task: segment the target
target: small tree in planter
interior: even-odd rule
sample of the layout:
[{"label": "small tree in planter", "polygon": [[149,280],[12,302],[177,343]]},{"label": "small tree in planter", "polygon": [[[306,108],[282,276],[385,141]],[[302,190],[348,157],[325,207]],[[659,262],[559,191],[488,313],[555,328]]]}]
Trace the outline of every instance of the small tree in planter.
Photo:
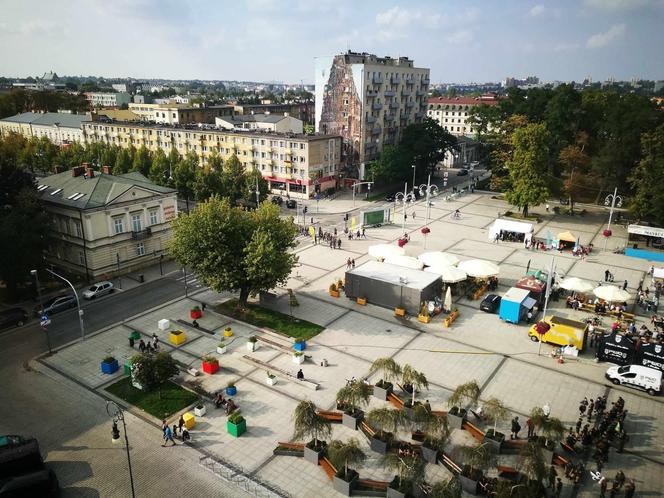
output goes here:
[{"label": "small tree in planter", "polygon": [[486,433],[484,438],[484,442],[488,442],[494,446],[497,452],[499,452],[501,446],[505,439],[505,435],[496,431],[498,420],[504,420],[509,417],[509,412],[502,402],[498,398],[492,397],[483,404],[483,412],[488,418],[494,422],[493,429],[489,429]]},{"label": "small tree in planter", "polygon": [[326,447],[324,439],[331,436],[331,425],[330,421],[320,416],[317,412],[317,407],[312,401],[304,400],[297,405],[294,414],[294,431],[293,438],[301,440],[308,438],[312,438],[309,442],[305,444],[304,451],[305,460],[317,465]]},{"label": "small tree in planter", "polygon": [[449,439],[450,433],[446,417],[440,417],[432,414],[421,405],[414,408],[414,418],[415,424],[423,430],[425,434],[422,444],[422,458],[429,463],[436,464],[439,452],[442,452]]},{"label": "small tree in planter", "polygon": [[227,432],[236,438],[241,436],[246,430],[246,421],[238,409],[228,416],[227,421]]},{"label": "small tree in planter", "polygon": [[102,373],[107,374],[113,374],[119,369],[119,365],[117,360],[112,356],[106,356],[102,361],[100,366]]},{"label": "small tree in planter", "polygon": [[336,282],[329,285],[329,295],[333,297],[337,297],[337,299],[340,295],[339,289],[337,286]]},{"label": "small tree in planter", "polygon": [[410,495],[417,486],[423,482],[425,473],[426,462],[416,455],[410,456],[400,456],[396,453],[387,453],[381,458],[381,463],[388,468],[398,473],[388,487],[387,496],[391,498],[404,498]]},{"label": "small tree in planter", "polygon": [[465,463],[462,467],[462,471],[458,477],[464,491],[477,495],[477,486],[485,471],[495,463],[495,455],[494,448],[490,445],[486,443],[480,443],[475,445],[461,446],[456,450],[460,457]]},{"label": "small tree in planter", "polygon": [[256,336],[250,336],[248,340],[247,345],[247,349],[252,352],[256,350],[257,348],[257,342],[258,340]]},{"label": "small tree in planter", "polygon": [[271,386],[274,386],[276,383],[276,376],[267,371],[266,373],[267,375],[266,379],[266,383]]},{"label": "small tree in planter", "polygon": [[330,443],[327,449],[328,457],[334,467],[338,469],[333,482],[333,486],[335,490],[349,497],[354,487],[359,476],[357,472],[349,467],[349,465],[356,465],[366,461],[366,455],[362,450],[357,439],[352,438],[345,442],[335,440]]},{"label": "small tree in planter", "polygon": [[370,368],[370,374],[381,373],[382,377],[374,386],[374,396],[382,400],[386,400],[388,394],[392,392],[393,386],[390,380],[396,380],[401,374],[401,368],[392,358],[377,358],[372,364]]},{"label": "small tree in planter", "polygon": [[217,353],[220,354],[224,354],[226,353],[226,349],[227,347],[224,341],[222,341],[218,343],[217,348]]},{"label": "small tree in planter", "polygon": [[370,411],[367,415],[367,420],[372,427],[380,428],[370,440],[370,446],[372,450],[382,454],[386,453],[389,445],[398,429],[406,424],[407,420],[404,412],[400,410],[385,408],[378,408]]},{"label": "small tree in planter", "polygon": [[[402,368],[401,378],[404,388],[408,393],[408,389],[410,386],[410,391],[412,395],[412,398],[404,403],[404,409],[412,409],[415,405],[416,390],[424,388],[428,389],[428,381],[425,375],[419,372],[409,365],[407,364]],[[408,416],[412,416],[412,410],[409,414],[407,411]]]},{"label": "small tree in planter", "polygon": [[462,498],[462,494],[463,492],[458,480],[453,477],[446,481],[440,481],[434,484],[431,488],[431,490],[428,495],[428,498]]},{"label": "small tree in planter", "polygon": [[[522,448],[520,453],[519,470],[526,475],[529,481],[527,487],[539,488],[542,484],[542,480],[546,478],[547,474],[547,465],[545,462],[541,447],[535,442],[530,442]],[[544,496],[544,494],[533,494],[533,496]]]},{"label": "small tree in planter", "polygon": [[200,307],[199,306],[195,306],[191,308],[190,313],[190,317],[192,320],[196,320],[202,317],[202,311]]},{"label": "small tree in planter", "polygon": [[304,353],[299,351],[293,351],[292,355],[292,359],[293,363],[299,364],[303,364],[305,359]]},{"label": "small tree in planter", "polygon": [[226,394],[229,396],[235,396],[237,393],[237,389],[235,385],[235,382],[231,380],[227,383],[227,387],[225,389]]},{"label": "small tree in planter", "polygon": [[306,340],[299,338],[294,341],[293,349],[300,352],[305,350],[307,346]]},{"label": "small tree in planter", "polygon": [[554,452],[556,447],[556,442],[561,439],[565,431],[565,426],[560,419],[553,417],[542,417],[538,422],[542,432],[542,437],[538,437],[536,440],[537,443],[542,449],[546,463],[549,464],[553,461]]},{"label": "small tree in planter", "polygon": [[232,337],[233,335],[232,329],[230,326],[226,326],[224,330],[224,337]]},{"label": "small tree in planter", "polygon": [[342,420],[343,425],[353,429],[357,429],[359,422],[364,418],[364,412],[359,408],[368,404],[371,391],[370,387],[365,382],[357,381],[340,389],[337,394],[337,402],[343,411]]},{"label": "small tree in planter", "polygon": [[475,380],[459,385],[448,399],[447,403],[450,408],[448,415],[448,423],[451,428],[461,429],[467,413],[464,406],[471,405],[475,405],[480,395],[480,387]]},{"label": "small tree in planter", "polygon": [[180,372],[173,358],[167,352],[160,352],[155,355],[143,354],[136,355],[131,358],[133,369],[132,371],[133,379],[146,390],[158,389],[159,397],[161,400],[161,385]]},{"label": "small tree in planter", "polygon": [[219,370],[219,361],[215,356],[207,355],[202,358],[202,368],[203,372],[211,375],[215,373]]}]

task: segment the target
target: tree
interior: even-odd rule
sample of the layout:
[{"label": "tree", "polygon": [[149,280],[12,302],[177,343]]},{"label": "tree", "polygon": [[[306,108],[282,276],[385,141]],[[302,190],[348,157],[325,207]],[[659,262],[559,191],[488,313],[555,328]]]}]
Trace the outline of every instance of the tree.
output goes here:
[{"label": "tree", "polygon": [[546,476],[547,469],[541,447],[534,442],[530,442],[521,449],[520,456],[519,469],[531,480],[541,484],[542,481]]},{"label": "tree", "polygon": [[378,408],[370,411],[367,415],[367,419],[370,425],[379,427],[379,439],[385,440],[386,436],[386,431],[393,434],[408,421],[405,414],[402,410],[400,410],[385,408]]},{"label": "tree", "polygon": [[239,306],[244,309],[249,295],[268,290],[286,281],[297,259],[289,250],[293,248],[297,229],[292,221],[280,219],[278,207],[270,203],[264,203],[256,211],[248,212],[238,207],[231,207],[228,200],[213,196],[188,215],[178,217],[173,224],[174,233],[169,249],[170,253],[180,265],[190,268],[205,284],[218,292],[226,291],[239,292]]},{"label": "tree", "polygon": [[561,150],[559,154],[559,161],[563,168],[563,171],[566,177],[563,183],[564,191],[569,196],[570,209],[570,213],[573,213],[574,201],[586,191],[592,188],[590,184],[592,180],[588,177],[588,173],[590,165],[590,157],[585,153],[585,149],[588,139],[588,134],[582,131],[579,135],[575,144],[569,145]]},{"label": "tree", "polygon": [[266,200],[270,192],[268,183],[259,171],[253,168],[252,170],[245,173],[245,192],[246,192],[250,202],[255,202],[256,185],[258,184],[259,198],[259,204]]},{"label": "tree", "polygon": [[349,465],[355,465],[360,464],[365,461],[367,457],[360,447],[358,440],[355,438],[351,438],[346,443],[339,440],[334,440],[329,444],[327,449],[328,457],[334,467],[340,470],[343,466],[343,477],[346,478],[349,476]]},{"label": "tree", "polygon": [[457,448],[456,452],[460,457],[469,467],[469,477],[474,480],[478,480],[481,474],[494,464],[496,460],[495,449],[488,443],[480,443],[473,445],[465,445]]},{"label": "tree", "polygon": [[418,123],[412,124],[404,128],[402,138],[399,145],[408,161],[405,167],[409,169],[412,164],[416,164],[416,174],[421,178],[426,178],[427,174],[434,174],[437,165],[445,158],[446,152],[451,151],[457,147],[457,139],[443,128],[434,120],[430,118],[425,118],[422,123]]},{"label": "tree", "polygon": [[130,156],[129,150],[122,148],[118,153],[115,159],[115,162],[112,169],[112,174],[118,176],[126,173],[131,169],[132,160]]},{"label": "tree", "polygon": [[372,374],[377,373],[381,373],[381,379],[385,382],[389,382],[398,378],[401,374],[401,367],[391,358],[377,358],[371,365],[369,373]]},{"label": "tree", "polygon": [[358,381],[342,387],[337,393],[337,401],[343,408],[345,412],[356,415],[361,406],[366,406],[369,401],[371,393],[371,389],[369,385],[364,382]]},{"label": "tree", "polygon": [[397,479],[396,486],[399,491],[404,492],[408,492],[416,486],[422,483],[424,479],[426,466],[426,462],[417,455],[401,456],[397,453],[389,452],[381,457],[381,464],[390,469],[397,472]]},{"label": "tree", "polygon": [[650,220],[664,227],[664,124],[660,126],[651,132],[643,135],[642,140],[642,158],[632,173],[629,182],[634,192],[629,206],[631,211],[640,219]]},{"label": "tree", "polygon": [[158,149],[152,158],[152,160],[148,174],[148,179],[154,183],[160,185],[166,185],[168,182],[168,178],[170,174],[169,164],[168,159],[165,153],[162,149]]},{"label": "tree", "polygon": [[161,397],[161,386],[171,378],[180,372],[175,361],[167,352],[160,352],[155,355],[144,353],[134,355],[131,359],[133,376],[138,383],[148,390],[158,389],[160,399]]},{"label": "tree", "polygon": [[462,498],[463,493],[460,484],[456,478],[453,477],[446,481],[440,481],[434,484],[433,485],[428,495],[429,498]]},{"label": "tree", "polygon": [[411,386],[412,390],[412,398],[410,404],[411,407],[415,405],[415,397],[417,389],[428,388],[428,382],[425,375],[418,371],[408,364],[403,367],[401,376],[404,387]]},{"label": "tree", "polygon": [[481,393],[480,387],[475,380],[459,385],[448,399],[447,403],[449,407],[455,407],[462,408],[469,404],[474,406],[477,402]]},{"label": "tree", "polygon": [[141,146],[136,152],[133,158],[132,163],[131,171],[135,172],[139,172],[145,176],[149,175],[151,164],[151,154],[145,146],[141,144]]},{"label": "tree", "polygon": [[370,163],[369,167],[369,171],[374,178],[381,180],[387,183],[391,183],[403,180],[407,180],[412,171],[408,159],[405,155],[403,150],[399,146],[391,145],[385,145],[378,159]]},{"label": "tree", "polygon": [[531,123],[515,131],[512,136],[513,148],[512,156],[507,165],[511,188],[505,195],[507,201],[516,206],[523,209],[523,217],[528,216],[529,206],[538,205],[550,198],[546,176],[548,168],[549,156],[549,143],[550,137],[545,125]]},{"label": "tree", "polygon": [[234,154],[226,160],[223,167],[222,178],[221,178],[223,187],[224,197],[228,198],[231,205],[236,205],[237,201],[247,196],[246,184],[244,180],[246,175],[245,168],[235,154]]},{"label": "tree", "polygon": [[193,189],[196,199],[199,201],[203,201],[209,198],[213,195],[223,195],[223,184],[221,172],[215,170],[208,166],[196,169]]},{"label": "tree", "polygon": [[504,405],[498,398],[492,397],[487,400],[483,405],[483,412],[489,419],[493,420],[494,424],[493,431],[494,437],[496,434],[497,422],[500,420],[505,420],[509,416],[509,412]]},{"label": "tree", "polygon": [[318,414],[316,405],[312,401],[304,400],[296,406],[293,417],[294,421],[294,431],[293,438],[297,440],[302,440],[308,438],[313,438],[313,448],[316,449],[320,447],[319,440],[323,440],[331,436],[332,431],[330,421],[322,417]]},{"label": "tree", "polygon": [[187,212],[189,212],[189,200],[193,198],[195,190],[196,173],[199,163],[198,158],[194,152],[190,151],[185,157],[179,160],[173,169],[173,186],[177,189],[179,194],[185,198]]}]

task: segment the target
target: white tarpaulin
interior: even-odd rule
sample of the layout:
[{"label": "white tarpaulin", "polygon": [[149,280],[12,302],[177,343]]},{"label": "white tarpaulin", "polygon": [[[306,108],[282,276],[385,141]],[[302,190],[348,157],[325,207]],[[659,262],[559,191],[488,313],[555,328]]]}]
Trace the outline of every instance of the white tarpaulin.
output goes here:
[{"label": "white tarpaulin", "polygon": [[435,266],[425,267],[424,271],[441,275],[442,281],[448,283],[454,283],[462,281],[467,278],[467,274],[462,270],[454,266],[449,266],[441,267]]},{"label": "white tarpaulin", "polygon": [[604,285],[596,288],[593,292],[599,298],[609,302],[623,302],[627,301],[630,297],[629,293],[615,286],[611,285]]},{"label": "white tarpaulin", "polygon": [[386,258],[390,256],[404,255],[406,254],[405,249],[401,248],[396,245],[384,244],[378,244],[369,247],[368,251],[369,255],[375,258]]},{"label": "white tarpaulin", "polygon": [[489,239],[493,240],[497,234],[499,234],[501,230],[503,231],[527,234],[531,234],[535,229],[531,223],[503,219],[496,219],[494,223],[489,228]]},{"label": "white tarpaulin", "polygon": [[459,261],[459,258],[455,255],[443,252],[437,251],[433,251],[431,252],[427,252],[419,255],[417,258],[421,261],[427,266],[438,267],[444,267],[456,265]]},{"label": "white tarpaulin", "polygon": [[466,272],[468,276],[479,278],[484,278],[498,275],[499,271],[499,267],[494,263],[482,260],[466,260],[468,261],[463,261],[458,264],[458,268]]},{"label": "white tarpaulin", "polygon": [[400,266],[417,270],[421,270],[424,266],[422,262],[415,258],[403,255],[396,255],[394,256],[387,256],[385,259],[385,263]]},{"label": "white tarpaulin", "polygon": [[654,278],[664,279],[664,268],[654,268],[653,277]]}]

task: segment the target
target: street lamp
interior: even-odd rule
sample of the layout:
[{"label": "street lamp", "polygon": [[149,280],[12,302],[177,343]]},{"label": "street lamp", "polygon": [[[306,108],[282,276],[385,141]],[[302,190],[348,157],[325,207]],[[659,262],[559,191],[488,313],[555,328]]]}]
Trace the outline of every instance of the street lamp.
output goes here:
[{"label": "street lamp", "polygon": [[[40,312],[43,313],[43,304],[41,291],[39,279],[37,269],[29,271],[33,277],[34,276],[37,289],[38,296],[40,309]],[[50,337],[48,332],[47,325],[42,325],[44,331],[45,331],[47,342],[49,353],[50,354],[52,353],[52,349],[50,339]]]},{"label": "street lamp", "polygon": [[81,335],[82,340],[86,339],[85,338],[85,333],[83,317],[83,311],[80,306],[80,300],[77,292],[72,283],[68,280],[62,276],[49,269],[46,269],[47,272],[60,279],[67,283],[71,288],[73,292],[76,299]]},{"label": "street lamp", "polygon": [[612,194],[607,195],[605,199],[605,206],[610,206],[610,212],[608,224],[605,233],[606,234],[605,238],[604,251],[606,251],[607,244],[608,242],[608,238],[611,234],[610,229],[614,207],[621,207],[623,200],[621,196],[617,195],[617,186]]},{"label": "street lamp", "polygon": [[416,164],[414,164],[411,166],[413,170],[413,182],[412,180],[413,189],[415,188],[415,184],[416,168]]},{"label": "street lamp", "polygon": [[119,430],[117,424],[118,420],[122,422],[123,427],[129,474],[132,498],[135,498],[135,494],[132,469],[130,457],[129,443],[128,441],[126,425],[123,410],[114,402],[110,400],[106,404],[106,408],[107,414],[113,419],[112,432],[112,443],[115,444],[119,442],[120,438]]}]

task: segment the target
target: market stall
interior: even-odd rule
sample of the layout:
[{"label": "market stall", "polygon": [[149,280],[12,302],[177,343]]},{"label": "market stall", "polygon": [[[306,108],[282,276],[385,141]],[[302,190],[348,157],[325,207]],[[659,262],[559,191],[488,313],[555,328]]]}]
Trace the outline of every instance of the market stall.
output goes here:
[{"label": "market stall", "polygon": [[511,287],[501,299],[499,311],[499,318],[504,321],[516,324],[526,317],[528,311],[532,309],[536,303],[534,299],[530,297],[528,290]]},{"label": "market stall", "polygon": [[530,223],[499,218],[495,220],[493,224],[489,227],[488,234],[490,240],[495,240],[497,237],[503,240],[518,242],[523,242],[525,238],[531,238],[534,231],[534,226]]}]

